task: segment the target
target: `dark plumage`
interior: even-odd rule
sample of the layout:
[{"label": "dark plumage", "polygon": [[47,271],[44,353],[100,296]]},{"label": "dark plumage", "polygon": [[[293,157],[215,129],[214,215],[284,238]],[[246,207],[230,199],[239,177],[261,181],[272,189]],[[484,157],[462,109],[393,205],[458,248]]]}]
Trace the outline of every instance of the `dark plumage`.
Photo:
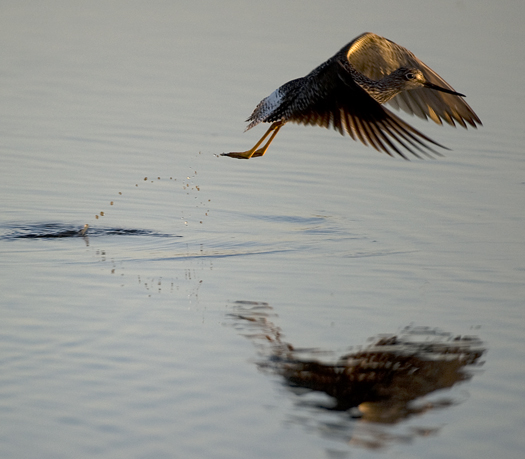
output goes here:
[{"label": "dark plumage", "polygon": [[[467,123],[474,127],[482,122],[463,99],[464,95],[457,92],[436,73],[406,49],[380,36],[370,33],[365,33],[355,39],[336,54],[304,77],[293,80],[283,85],[259,103],[249,118],[247,130],[262,122],[272,123],[267,132],[253,148],[245,152],[224,154],[236,158],[249,158],[263,155],[279,130],[287,122],[334,128],[342,134],[346,132],[354,139],[390,155],[394,152],[405,158],[404,150],[419,157],[418,152],[428,154],[426,150],[438,154],[427,143],[442,146],[412,127],[381,105],[386,103],[426,119],[430,118],[440,125],[444,121],[452,125],[457,123],[466,128]],[[269,135],[269,139],[263,147],[258,148]]]}]

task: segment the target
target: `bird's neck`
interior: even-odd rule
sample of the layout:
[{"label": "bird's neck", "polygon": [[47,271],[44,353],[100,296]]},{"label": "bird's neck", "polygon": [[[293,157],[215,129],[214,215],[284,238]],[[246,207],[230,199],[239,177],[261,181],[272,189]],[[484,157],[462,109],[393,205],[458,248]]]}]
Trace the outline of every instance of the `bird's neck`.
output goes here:
[{"label": "bird's neck", "polygon": [[392,73],[384,77],[380,80],[372,80],[361,73],[353,69],[354,73],[353,77],[357,84],[369,94],[374,99],[380,104],[384,104],[393,98],[403,90],[398,85],[392,84],[397,76]]}]

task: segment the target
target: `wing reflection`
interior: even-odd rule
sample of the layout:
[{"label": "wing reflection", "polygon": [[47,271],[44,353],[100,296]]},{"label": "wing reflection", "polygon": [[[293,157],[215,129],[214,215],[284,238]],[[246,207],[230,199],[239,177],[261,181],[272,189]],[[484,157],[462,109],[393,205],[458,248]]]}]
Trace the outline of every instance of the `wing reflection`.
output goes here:
[{"label": "wing reflection", "polygon": [[[374,449],[383,447],[393,442],[406,442],[417,436],[427,436],[437,433],[438,428],[430,427],[412,426],[407,433],[399,434],[385,431],[380,425],[396,424],[433,409],[444,408],[459,403],[451,397],[430,401],[422,398],[438,390],[450,388],[459,383],[470,380],[473,375],[473,367],[482,365],[480,358],[486,350],[482,342],[476,336],[457,336],[427,327],[408,327],[396,334],[374,336],[369,344],[338,358],[334,353],[310,349],[297,349],[291,344],[284,341],[282,331],[271,320],[277,316],[269,305],[265,303],[239,301],[234,303],[234,311],[231,315],[236,329],[256,345],[262,359],[256,363],[263,370],[283,377],[287,387],[301,398],[314,398],[297,404],[318,412],[344,412],[351,414],[329,422],[319,421],[317,428],[326,434],[342,436],[353,445]],[[311,426],[313,417],[294,414],[293,421]]]}]

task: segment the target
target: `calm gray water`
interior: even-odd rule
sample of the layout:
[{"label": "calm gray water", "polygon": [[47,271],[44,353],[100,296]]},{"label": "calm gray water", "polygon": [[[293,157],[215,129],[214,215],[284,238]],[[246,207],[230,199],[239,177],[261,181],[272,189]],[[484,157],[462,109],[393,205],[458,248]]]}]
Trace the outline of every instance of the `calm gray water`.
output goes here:
[{"label": "calm gray water", "polygon": [[[519,1],[370,2],[276,2],[11,2],[0,6],[0,271],[0,458],[266,458],[270,457],[341,458],[399,457],[408,458],[521,458],[524,450],[525,352],[525,185],[523,55],[525,6]],[[401,114],[414,126],[451,149],[443,159],[409,162],[388,157],[329,130],[291,125],[282,129],[266,156],[245,162],[216,155],[249,148],[264,131],[264,125],[243,134],[244,120],[260,100],[288,80],[304,75],[363,31],[374,31],[406,46],[464,94],[485,125],[477,131],[442,127]],[[327,362],[367,345],[369,339],[384,334],[399,334],[406,326],[441,330],[454,336],[476,335],[486,351],[462,382],[452,382],[413,401],[423,407],[387,421],[326,408],[332,400],[321,391],[300,390],[286,380],[275,349],[308,349],[304,356]],[[88,237],[26,237],[64,235],[89,223]]]}]

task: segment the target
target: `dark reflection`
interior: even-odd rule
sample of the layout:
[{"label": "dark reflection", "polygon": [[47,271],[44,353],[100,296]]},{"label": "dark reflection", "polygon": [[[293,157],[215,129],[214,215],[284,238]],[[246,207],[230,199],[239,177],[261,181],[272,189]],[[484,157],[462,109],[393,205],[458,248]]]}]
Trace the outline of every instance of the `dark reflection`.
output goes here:
[{"label": "dark reflection", "polygon": [[0,239],[52,239],[57,238],[80,237],[86,238],[90,237],[122,235],[127,236],[173,237],[183,237],[174,235],[160,233],[143,229],[137,229],[117,228],[93,227],[86,225],[79,227],[61,223],[36,223],[34,224],[17,224],[8,226],[3,229]]},{"label": "dark reflection", "polygon": [[[271,321],[276,316],[269,304],[252,302],[236,302],[231,316],[237,329],[257,346],[262,359],[256,364],[263,370],[283,377],[286,387],[298,396],[298,406],[317,413],[338,412],[345,415],[329,422],[320,421],[316,427],[327,435],[341,437],[352,444],[370,448],[381,448],[393,442],[406,442],[417,436],[427,436],[437,433],[439,429],[435,427],[410,427],[408,432],[400,434],[385,430],[385,424],[396,424],[434,409],[445,408],[460,402],[449,396],[431,401],[425,398],[435,391],[450,388],[458,383],[470,380],[473,375],[473,368],[481,366],[480,358],[486,350],[481,341],[476,336],[459,336],[426,327],[408,327],[396,334],[376,336],[370,339],[370,344],[338,357],[334,353],[311,349],[298,349],[283,340],[282,330]],[[310,426],[317,416],[294,414],[293,421]]]}]

